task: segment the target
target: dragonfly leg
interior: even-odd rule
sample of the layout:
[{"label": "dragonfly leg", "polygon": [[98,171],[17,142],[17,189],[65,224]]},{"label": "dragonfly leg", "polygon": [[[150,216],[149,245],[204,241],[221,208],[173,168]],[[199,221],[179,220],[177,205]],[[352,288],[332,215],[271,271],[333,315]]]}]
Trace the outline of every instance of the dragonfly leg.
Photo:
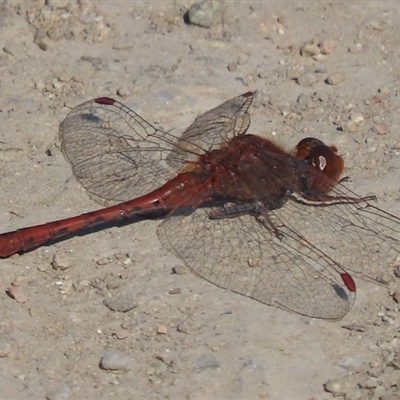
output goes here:
[{"label": "dragonfly leg", "polygon": [[279,201],[279,205],[277,204],[273,207],[269,206],[265,206],[261,201],[255,201],[238,204],[227,204],[222,207],[217,208],[212,211],[209,215],[209,219],[214,219],[233,218],[241,216],[248,214],[256,216],[257,220],[264,225],[267,229],[271,231],[274,236],[280,239],[284,236],[279,230],[271,219],[268,213],[268,210],[278,208],[282,206],[285,201]]},{"label": "dragonfly leg", "polygon": [[373,195],[369,196],[361,197],[339,196],[334,196],[319,192],[313,193],[301,193],[300,196],[292,196],[298,202],[308,204],[313,203],[318,204],[316,203],[320,203],[323,205],[330,205],[340,203],[359,203],[371,201],[376,201],[377,197]]},{"label": "dragonfly leg", "polygon": [[248,214],[253,212],[256,210],[257,206],[255,202],[249,202],[247,203],[236,204],[234,203],[229,203],[221,207],[213,209],[209,215],[209,219],[216,219],[233,218]]}]

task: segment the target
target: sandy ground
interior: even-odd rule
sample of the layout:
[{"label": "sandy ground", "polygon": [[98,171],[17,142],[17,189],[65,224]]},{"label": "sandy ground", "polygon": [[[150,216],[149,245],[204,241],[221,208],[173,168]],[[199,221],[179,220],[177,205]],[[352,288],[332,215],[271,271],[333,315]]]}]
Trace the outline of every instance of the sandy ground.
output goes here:
[{"label": "sandy ground", "polygon": [[[0,183],[0,224],[2,232],[67,217],[98,208],[72,176],[70,167],[61,154],[57,128],[70,109],[84,101],[101,96],[115,97],[158,126],[179,135],[196,116],[241,93],[258,89],[257,105],[253,108],[251,132],[276,139],[290,150],[303,136],[315,136],[338,147],[346,162],[346,174],[352,178],[352,188],[362,195],[377,194],[380,206],[395,212],[399,207],[399,111],[400,4],[393,2],[231,2],[211,4],[212,25],[208,28],[185,24],[184,15],[192,3],[175,1],[75,2],[5,1],[0,10]],[[341,322],[316,320],[279,310],[211,285],[181,267],[179,260],[162,248],[155,231],[160,221],[146,221],[74,238],[0,261],[0,397],[6,399],[249,399],[333,399],[331,391],[348,399],[400,399],[400,384],[398,352],[400,319],[399,309],[386,288],[358,281],[357,303]],[[105,298],[122,298],[132,309],[126,312],[112,311],[102,303]],[[103,357],[115,359],[115,371],[99,366]],[[17,288],[15,300],[5,293],[13,285]],[[52,268],[54,254],[65,269]]]}]

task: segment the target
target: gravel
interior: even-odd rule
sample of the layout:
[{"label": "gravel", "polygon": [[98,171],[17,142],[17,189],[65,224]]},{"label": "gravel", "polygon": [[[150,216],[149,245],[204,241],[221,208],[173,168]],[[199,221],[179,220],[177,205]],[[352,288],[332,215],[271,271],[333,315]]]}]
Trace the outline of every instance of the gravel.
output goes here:
[{"label": "gravel", "polygon": [[108,371],[118,371],[125,372],[131,370],[131,361],[129,356],[119,351],[113,350],[107,350],[102,357],[100,363],[101,368]]}]

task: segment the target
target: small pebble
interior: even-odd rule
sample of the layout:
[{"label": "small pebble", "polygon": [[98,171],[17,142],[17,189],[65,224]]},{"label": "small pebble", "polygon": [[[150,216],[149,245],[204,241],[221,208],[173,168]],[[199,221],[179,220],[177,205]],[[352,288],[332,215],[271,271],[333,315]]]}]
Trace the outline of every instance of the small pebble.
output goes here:
[{"label": "small pebble", "polygon": [[105,370],[118,371],[129,371],[131,368],[131,361],[129,356],[121,352],[114,350],[106,350],[102,358],[100,363],[100,367]]},{"label": "small pebble", "polygon": [[147,374],[150,375],[156,375],[161,374],[167,371],[168,367],[164,361],[160,359],[157,359],[153,365],[153,366],[147,369]]},{"label": "small pebble", "polygon": [[317,61],[319,62],[323,62],[327,60],[328,59],[327,55],[325,55],[321,53],[321,54],[314,55],[312,58]]},{"label": "small pebble", "polygon": [[130,91],[128,87],[127,86],[124,86],[120,87],[117,91],[117,95],[124,98],[128,97],[130,95]]},{"label": "small pebble", "polygon": [[59,287],[59,290],[61,294],[65,295],[71,293],[74,289],[73,283],[71,280],[67,280],[63,282],[62,283]]},{"label": "small pebble", "polygon": [[336,71],[338,72],[334,72],[327,76],[327,83],[331,85],[336,85],[344,81],[345,79],[345,73],[341,71]]},{"label": "small pebble", "polygon": [[340,380],[330,380],[325,383],[324,387],[326,391],[331,393],[334,395],[338,395],[338,396],[346,394],[345,393],[345,388],[341,385]]},{"label": "small pebble", "polygon": [[311,107],[313,102],[310,96],[304,93],[300,93],[296,100],[296,102],[300,107],[303,111],[304,110]]},{"label": "small pebble", "polygon": [[164,325],[159,325],[157,329],[157,334],[166,334],[167,332],[167,327]]},{"label": "small pebble", "polygon": [[29,314],[31,318],[35,318],[41,315],[41,309],[38,307],[31,307],[29,310]]},{"label": "small pebble", "polygon": [[394,325],[394,323],[393,319],[386,315],[382,317],[382,321],[391,325]]},{"label": "small pebble", "polygon": [[46,272],[49,268],[49,266],[47,265],[39,265],[37,268],[38,271],[42,272]]},{"label": "small pebble", "polygon": [[[368,365],[369,365],[370,368],[382,368],[383,366],[382,360],[380,359],[374,358],[376,359],[371,360]],[[389,352],[389,354],[393,354],[394,357],[394,354],[391,352]],[[393,357],[390,359],[391,360],[393,360]]]},{"label": "small pebble", "polygon": [[376,367],[377,368],[372,368],[367,371],[367,373],[370,377],[377,378],[382,375],[382,368]]},{"label": "small pebble", "polygon": [[3,47],[3,51],[11,56],[16,57],[16,59],[20,59],[24,57],[24,54],[26,54],[26,50],[24,45],[20,44],[12,43],[10,43]]},{"label": "small pebble", "polygon": [[181,288],[175,288],[168,291],[168,293],[172,295],[179,294],[182,292]]},{"label": "small pebble", "polygon": [[71,267],[71,264],[72,266],[74,262],[73,262],[72,258],[61,256],[60,256],[57,254],[56,253],[53,257],[51,264],[54,270],[65,270]]},{"label": "small pebble", "polygon": [[303,87],[310,87],[314,85],[318,82],[318,79],[316,75],[312,73],[308,72],[304,72],[306,73],[301,74],[297,79],[298,84]]},{"label": "small pebble", "polygon": [[121,327],[124,329],[130,330],[134,329],[134,328],[136,325],[135,319],[129,317],[125,317],[123,322],[121,323]]},{"label": "small pebble", "polygon": [[255,74],[249,73],[244,78],[242,77],[238,77],[234,79],[240,82],[244,85],[246,86],[250,86],[254,84],[256,80],[256,78]]},{"label": "small pebble", "polygon": [[271,76],[271,72],[267,69],[262,69],[258,71],[257,76],[261,79],[267,79]]},{"label": "small pebble", "polygon": [[125,293],[121,294],[116,297],[113,297],[104,299],[103,304],[112,311],[125,312],[129,311],[137,307],[138,305],[136,298],[133,294]]},{"label": "small pebble", "polygon": [[385,394],[379,397],[379,400],[400,400],[400,394],[396,394],[392,393],[394,394],[388,393],[390,394]]},{"label": "small pebble", "polygon": [[34,39],[33,43],[37,45],[41,50],[46,51],[50,48],[48,40],[45,39],[47,38],[42,37],[38,37]]},{"label": "small pebble", "polygon": [[67,7],[69,5],[70,1],[68,0],[46,0],[46,6],[50,7],[54,9],[63,9]]},{"label": "small pebble", "polygon": [[242,54],[238,57],[237,64],[239,65],[243,65],[247,64],[250,58],[251,57],[247,54]]},{"label": "small pebble", "polygon": [[177,331],[181,333],[188,334],[190,327],[188,323],[184,321],[184,322],[178,324],[177,327]]},{"label": "small pebble", "polygon": [[384,108],[388,108],[389,106],[389,101],[387,96],[379,94],[380,95],[375,95],[371,98],[364,101],[366,105],[372,104],[379,104]]},{"label": "small pebble", "polygon": [[69,318],[74,324],[78,324],[82,322],[82,318],[81,317],[78,313],[72,312],[71,314],[70,312]]},{"label": "small pebble", "polygon": [[107,289],[112,290],[114,290],[120,288],[122,284],[121,280],[117,278],[115,278],[106,284]]},{"label": "small pebble", "polygon": [[113,336],[120,340],[122,340],[128,337],[129,333],[129,330],[125,329],[119,329],[113,332]]},{"label": "small pebble", "polygon": [[18,286],[10,286],[6,291],[6,292],[11,298],[15,300],[19,303],[22,304],[28,301],[28,297],[27,296],[24,292],[22,288]]},{"label": "small pebble", "polygon": [[388,86],[384,86],[379,89],[378,90],[379,93],[384,96],[389,94],[390,93],[392,89]]},{"label": "small pebble", "polygon": [[389,387],[391,387],[399,384],[400,380],[400,370],[393,370],[385,373],[383,383]]},{"label": "small pebble", "polygon": [[177,265],[173,267],[172,268],[172,272],[173,274],[182,275],[186,274],[188,270],[187,269],[184,265]]},{"label": "small pebble", "polygon": [[122,261],[128,258],[130,258],[130,255],[127,253],[122,251],[120,252],[115,252],[113,255],[114,258],[119,261]]},{"label": "small pebble", "polygon": [[345,393],[344,400],[365,400],[369,397],[366,397],[367,393],[368,395],[367,391],[359,388],[353,388],[355,389],[351,389]]},{"label": "small pebble", "polygon": [[392,295],[393,299],[396,303],[400,303],[400,288],[396,288],[393,293]]},{"label": "small pebble", "polygon": [[155,373],[156,372],[154,367],[151,367],[147,369],[147,374],[150,375],[154,375]]},{"label": "small pebble", "polygon": [[372,128],[375,133],[379,135],[384,135],[388,133],[389,131],[389,125],[383,122],[378,124],[377,124],[372,127],[374,128]]},{"label": "small pebble", "polygon": [[42,91],[41,92],[45,90],[46,86],[44,82],[40,80],[39,79],[36,83],[35,81],[35,87],[38,91]]},{"label": "small pebble", "polygon": [[95,261],[97,265],[106,265],[112,262],[111,258],[109,257],[102,257],[104,258],[100,258],[96,260]]},{"label": "small pebble", "polygon": [[360,123],[365,120],[364,119],[363,115],[358,113],[352,113],[350,117],[350,119],[356,123],[356,124],[360,124]]},{"label": "small pebble", "polygon": [[349,121],[343,125],[343,128],[345,132],[353,133],[357,131],[358,129],[358,125],[353,121]]},{"label": "small pebble", "polygon": [[17,51],[14,46],[15,45],[6,45],[2,50],[7,54],[12,55],[10,56],[15,56],[17,52]]},{"label": "small pebble", "polygon": [[58,75],[57,79],[61,82],[67,83],[71,81],[71,77],[67,74],[62,72]]},{"label": "small pebble", "polygon": [[320,54],[320,48],[315,44],[306,44],[301,48],[300,53],[303,57],[311,57]]},{"label": "small pebble", "polygon": [[359,386],[368,389],[372,389],[376,388],[379,384],[378,379],[374,377],[369,377],[364,381],[359,383]]},{"label": "small pebble", "polygon": [[235,62],[230,63],[227,67],[227,69],[231,72],[233,72],[237,70],[237,68],[238,64]]},{"label": "small pebble", "polygon": [[370,22],[369,25],[372,28],[379,31],[383,31],[384,29],[384,25],[383,23],[379,21],[374,20]]},{"label": "small pebble", "polygon": [[390,283],[394,280],[394,277],[390,274],[386,272],[382,272],[375,276],[375,280],[380,283],[386,285]]},{"label": "small pebble", "polygon": [[14,279],[14,281],[10,284],[13,286],[21,286],[26,284],[27,282],[27,278],[23,276],[19,276]]},{"label": "small pebble", "polygon": [[62,385],[62,386],[56,389],[50,391],[45,394],[45,398],[48,400],[68,400],[69,398],[70,390],[68,386],[66,385]]},{"label": "small pebble", "polygon": [[128,258],[124,258],[126,259],[122,261],[122,264],[125,266],[130,266],[128,265],[132,264],[133,260],[129,257],[126,257]]},{"label": "small pebble", "polygon": [[201,372],[208,369],[214,370],[220,367],[220,365],[218,361],[215,357],[211,356],[201,356],[196,362],[195,367],[194,365],[194,370],[198,372]]},{"label": "small pebble", "polygon": [[392,358],[389,362],[388,360],[388,364],[397,370],[400,370],[400,355],[398,354],[394,355],[392,355]]},{"label": "small pebble", "polygon": [[324,384],[324,387],[326,391],[331,393],[335,396],[343,396],[347,391],[356,387],[357,387],[357,377],[354,375],[348,375],[342,378],[329,380]]},{"label": "small pebble", "polygon": [[84,291],[86,288],[90,287],[90,283],[91,284],[89,280],[84,279],[82,280],[81,280],[75,285],[75,289],[80,292],[80,291]]},{"label": "small pebble", "polygon": [[379,399],[381,400],[383,395],[387,393],[387,391],[384,386],[380,385],[373,389],[373,397],[371,397],[372,400]]},{"label": "small pebble", "polygon": [[11,351],[11,345],[8,343],[4,341],[0,340],[0,357],[8,357],[10,355]]},{"label": "small pebble", "polygon": [[361,43],[356,43],[352,44],[349,48],[349,52],[352,53],[357,53],[361,51],[363,47]]},{"label": "small pebble", "polygon": [[189,9],[187,15],[188,22],[194,25],[197,25],[205,28],[209,28],[214,25],[221,20],[219,15],[222,2],[210,1],[195,2]]},{"label": "small pebble", "polygon": [[333,51],[337,44],[337,41],[333,40],[323,40],[325,41],[321,41],[318,46],[322,54],[326,55],[331,53]]},{"label": "small pebble", "polygon": [[[328,70],[325,66],[321,66],[317,68],[316,68],[314,72],[320,74],[326,74]],[[316,101],[321,101],[321,102],[325,101],[322,96],[318,95],[315,98]]]}]

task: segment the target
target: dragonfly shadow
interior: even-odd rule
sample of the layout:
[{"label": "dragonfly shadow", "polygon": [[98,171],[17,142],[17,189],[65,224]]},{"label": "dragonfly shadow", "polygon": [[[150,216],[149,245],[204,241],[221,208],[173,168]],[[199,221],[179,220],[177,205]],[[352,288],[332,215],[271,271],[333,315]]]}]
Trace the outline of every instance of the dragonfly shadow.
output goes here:
[{"label": "dragonfly shadow", "polygon": [[349,299],[349,297],[346,292],[343,288],[336,284],[333,284],[332,287],[333,289],[340,298],[346,301],[350,300]]}]

